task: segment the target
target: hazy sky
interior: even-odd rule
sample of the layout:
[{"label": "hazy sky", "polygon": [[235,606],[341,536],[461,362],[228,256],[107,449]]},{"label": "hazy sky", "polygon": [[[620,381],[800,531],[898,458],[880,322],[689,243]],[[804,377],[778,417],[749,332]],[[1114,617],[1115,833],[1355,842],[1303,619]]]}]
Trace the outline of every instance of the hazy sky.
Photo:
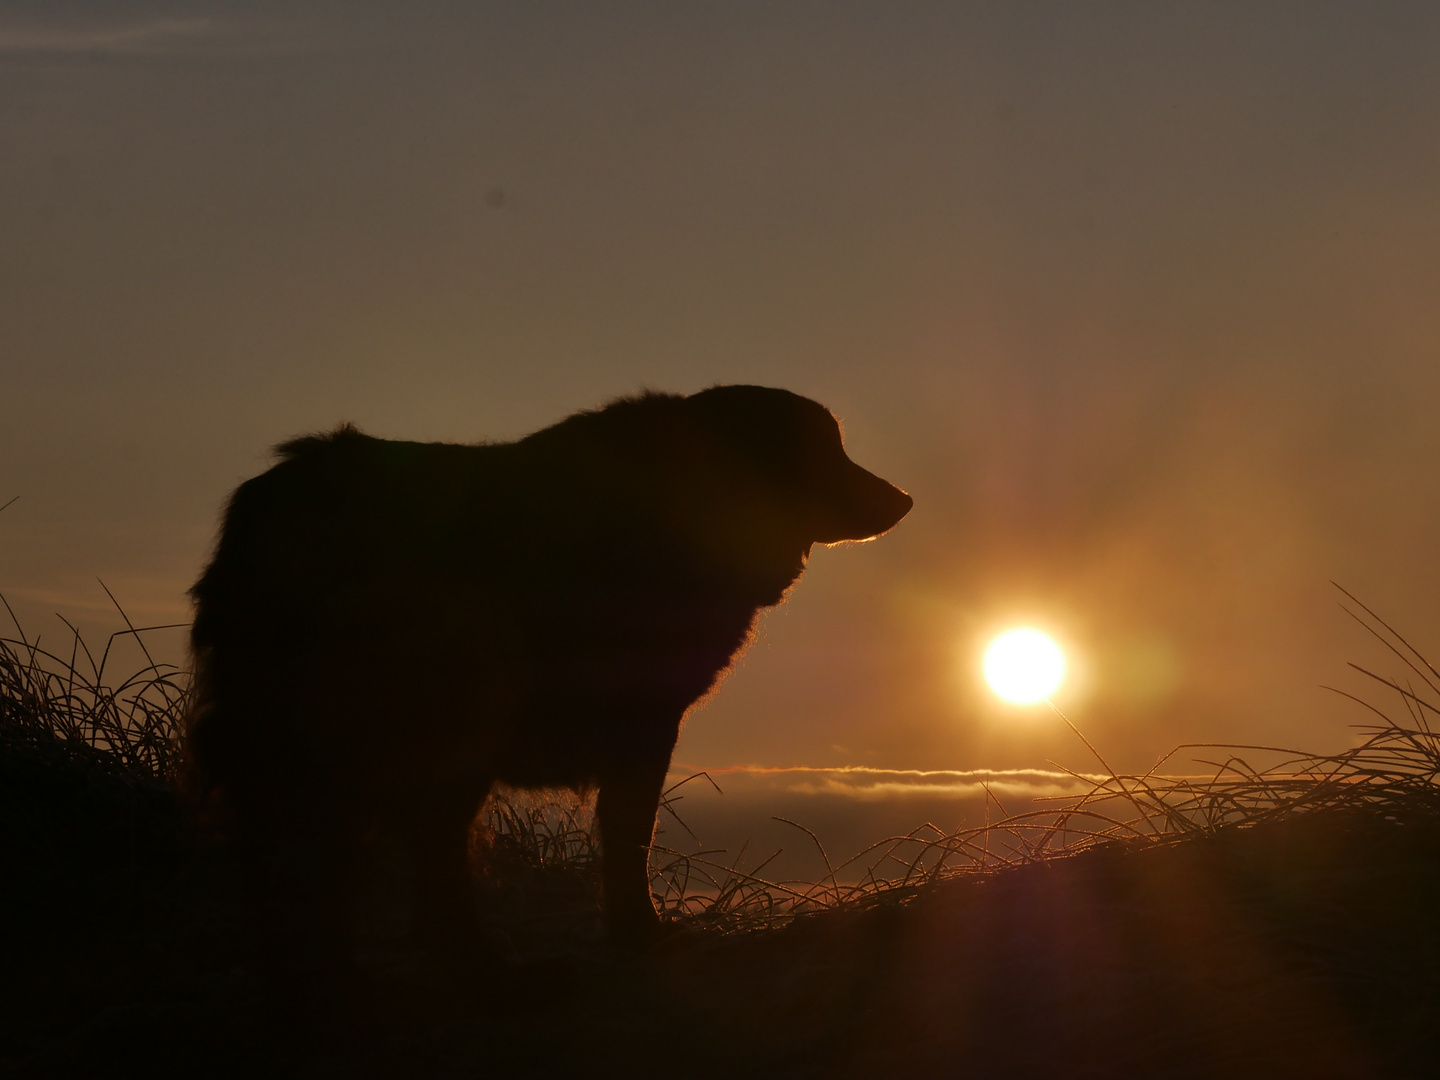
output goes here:
[{"label": "hazy sky", "polygon": [[114,627],[98,575],[140,621],[182,620],[227,491],[266,466],[268,445],[348,418],[379,435],[425,439],[512,438],[642,386],[689,393],[716,382],[763,382],[814,396],[842,416],[853,457],[914,494],[913,514],[878,544],[818,552],[806,577],[715,701],[689,721],[676,758],[688,764],[956,769],[1092,764],[1052,715],[992,704],[975,675],[984,636],[1020,618],[1048,627],[1074,651],[1078,675],[1056,699],[1118,767],[1143,767],[1181,740],[1285,742],[1320,751],[1347,745],[1364,713],[1317,686],[1359,686],[1344,661],[1386,663],[1336,606],[1335,578],[1440,656],[1440,457],[1440,7],[1430,3],[589,3],[44,3],[0,5],[0,503],[0,587],[33,631],[59,631],[58,610],[98,633]]}]

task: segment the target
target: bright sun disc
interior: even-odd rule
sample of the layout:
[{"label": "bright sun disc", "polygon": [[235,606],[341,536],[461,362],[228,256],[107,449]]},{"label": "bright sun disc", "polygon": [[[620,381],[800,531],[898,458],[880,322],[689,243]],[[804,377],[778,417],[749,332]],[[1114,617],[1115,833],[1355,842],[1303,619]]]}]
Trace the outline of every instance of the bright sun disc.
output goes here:
[{"label": "bright sun disc", "polygon": [[1046,699],[1057,689],[1063,680],[1066,666],[1063,653],[1055,641],[1040,631],[1028,628],[1020,628],[1005,632],[993,640],[986,651],[983,663],[985,677],[992,690],[1002,699],[1013,704],[1030,704]]}]

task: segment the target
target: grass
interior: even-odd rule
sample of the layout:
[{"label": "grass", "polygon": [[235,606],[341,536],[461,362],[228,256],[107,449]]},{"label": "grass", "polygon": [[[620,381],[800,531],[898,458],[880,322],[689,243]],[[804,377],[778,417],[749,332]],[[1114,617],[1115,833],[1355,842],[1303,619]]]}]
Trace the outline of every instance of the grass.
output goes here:
[{"label": "grass", "polygon": [[[517,1027],[456,1016],[436,1035],[437,999],[409,1019],[406,1055],[437,1046],[489,1061],[503,1044],[524,1064],[526,1039],[563,1048],[576,1062],[632,1052],[629,1031],[687,1024],[740,1040],[714,1061],[740,1061],[763,1048],[795,1075],[824,1074],[841,1047],[858,1061],[908,1041],[912,1054],[953,1044],[985,1075],[1020,1075],[1027,1027],[1042,1018],[1070,1059],[1045,1049],[1032,1074],[1108,1061],[1095,1075],[1209,1075],[1196,1062],[1215,1060],[1213,1075],[1242,1074],[1267,1037],[1251,1021],[1266,987],[1287,987],[1270,1040],[1317,1075],[1351,1051],[1333,1045],[1334,1010],[1359,1019],[1363,1048],[1388,1063],[1378,1075],[1401,1075],[1440,1013],[1440,934],[1429,929],[1431,905],[1440,899],[1440,768],[1440,673],[1370,609],[1346,594],[1349,612],[1405,665],[1404,681],[1357,668],[1396,703],[1390,711],[1357,699],[1368,719],[1355,746],[1330,755],[1273,747],[1181,746],[1145,773],[1080,776],[1084,793],[1013,814],[999,803],[994,823],[950,833],[928,824],[835,862],[812,831],[790,822],[824,856],[827,873],[816,883],[778,882],[689,836],[681,815],[683,784],[667,792],[652,862],[652,890],[665,917],[687,931],[642,970],[615,963],[599,938],[598,858],[590,802],[572,794],[503,792],[488,804],[474,838],[485,855],[479,906],[493,937],[520,961],[575,957],[607,993],[558,1013],[552,1002]],[[17,1031],[0,1066],[101,1053],[133,1043],[128,999],[164,1001],[162,1026],[203,1030],[200,1049],[166,1035],[176,1062],[232,1037],[254,989],[236,910],[227,906],[223,859],[195,843],[176,792],[187,676],[144,653],[144,628],[128,627],[94,651],[68,623],[63,647],[45,647],[19,629],[0,641],[0,839],[6,924],[30,951],[15,966],[0,1012]],[[1142,1016],[1155,1030],[1127,1038],[1179,1056],[1166,1069],[1116,1065],[1127,1052],[1086,1025],[1137,1024]],[[122,635],[140,642],[144,666],[114,678],[114,645]],[[1168,986],[1160,957],[1188,971],[1202,998]],[[1185,755],[1199,755],[1209,772],[1179,777],[1163,771]],[[778,1023],[786,1016],[824,1034],[825,1046]],[[913,986],[929,986],[927,999],[902,1007]],[[1265,946],[1237,951],[1240,930]],[[105,1030],[78,1051],[87,1023]],[[956,1027],[958,1015],[992,1017]]]},{"label": "grass", "polygon": [[[1087,787],[1080,795],[1037,800],[1049,806],[1013,814],[992,794],[997,820],[951,833],[925,823],[906,835],[889,837],[840,861],[832,861],[818,836],[800,823],[788,821],[818,850],[828,870],[819,882],[797,884],[764,877],[773,855],[748,871],[722,850],[706,850],[684,822],[679,807],[685,784],[711,781],[701,772],[666,791],[652,861],[652,893],[663,915],[689,926],[736,932],[778,928],[798,916],[844,907],[902,901],[930,883],[961,876],[984,876],[1031,863],[1075,856],[1098,846],[1172,843],[1318,811],[1358,810],[1408,821],[1440,815],[1440,738],[1427,717],[1440,716],[1440,673],[1394,629],[1349,593],[1347,611],[1402,662],[1415,681],[1404,684],[1355,665],[1350,665],[1394,694],[1405,715],[1396,719],[1375,705],[1346,693],[1371,715],[1358,744],[1335,754],[1313,754],[1275,746],[1181,745],[1143,774],[1117,774],[1090,748],[1106,771],[1100,780],[1050,762]],[[128,628],[110,636],[97,655],[68,621],[64,649],[49,650],[25,634],[10,611],[17,636],[0,638],[0,741],[8,767],[23,759],[57,783],[56,799],[73,798],[77,784],[147,793],[154,812],[169,822],[175,811],[159,793],[172,789],[180,774],[187,673],[155,662],[143,645],[145,632],[172,627],[136,627],[120,612]],[[477,824],[476,849],[484,852],[487,881],[595,899],[599,853],[591,800],[566,792],[500,791]],[[35,798],[22,816],[15,795],[23,786],[10,774],[4,810],[14,840],[41,851],[47,815],[66,816],[56,804],[37,814]],[[118,638],[136,640],[146,661],[140,669],[111,682],[110,661]],[[1166,776],[1164,766],[1189,753],[1214,771],[1202,776]],[[678,833],[690,838],[686,848],[660,842]],[[591,888],[557,884],[563,877],[591,882]],[[34,819],[37,835],[24,836],[23,816]],[[520,898],[509,905],[517,912],[536,908]]]},{"label": "grass", "polygon": [[143,868],[156,860],[174,860],[189,846],[188,832],[173,785],[178,775],[181,721],[186,692],[185,674],[154,662],[144,650],[145,666],[116,681],[109,678],[112,647],[121,637],[142,635],[134,626],[110,638],[97,657],[72,625],[64,648],[52,651],[26,635],[10,612],[17,636],[0,638],[0,858],[10,872],[0,884],[0,896],[13,904],[65,902],[67,882],[84,866],[91,881],[145,880]]},{"label": "grass", "polygon": [[[69,633],[63,655],[43,648],[39,638],[28,638],[5,598],[0,599],[18,636],[0,638],[0,731],[35,742],[54,740],[108,757],[118,775],[173,784],[178,775],[183,714],[189,677],[172,665],[156,664],[144,644],[143,633],[172,627],[136,628],[124,617],[128,629],[110,635],[97,660],[78,629],[58,615]],[[147,665],[112,684],[110,662],[113,646],[124,636],[136,640]]]}]

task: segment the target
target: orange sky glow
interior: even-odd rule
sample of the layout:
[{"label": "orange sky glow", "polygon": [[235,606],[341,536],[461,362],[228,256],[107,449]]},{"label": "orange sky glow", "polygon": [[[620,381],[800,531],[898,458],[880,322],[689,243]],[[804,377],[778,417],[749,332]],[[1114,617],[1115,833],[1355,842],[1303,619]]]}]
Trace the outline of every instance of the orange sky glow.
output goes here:
[{"label": "orange sky glow", "polygon": [[[1440,655],[1433,599],[1440,588],[1440,315],[1440,9],[1424,4],[552,4],[166,4],[6,4],[0,25],[0,504],[0,588],[32,634],[63,638],[56,611],[100,637],[119,626],[99,576],[139,623],[183,622],[226,495],[288,437],[350,420],[378,436],[465,441],[514,438],[620,394],[754,381],[814,396],[842,417],[852,457],[914,495],[913,513],[879,542],[823,550],[717,696],[689,719],[675,758],[696,768],[768,766],[920,772],[1094,767],[1084,748],[1048,708],[1015,710],[987,691],[978,664],[986,641],[1016,624],[1043,628],[1065,647],[1071,669],[1055,700],[1117,768],[1144,769],[1179,742],[1264,742],[1326,752],[1351,743],[1361,711],[1320,684],[1365,690],[1345,661],[1389,662],[1340,608],[1339,581],[1433,655]],[[181,634],[165,631],[156,650],[183,663]]]}]

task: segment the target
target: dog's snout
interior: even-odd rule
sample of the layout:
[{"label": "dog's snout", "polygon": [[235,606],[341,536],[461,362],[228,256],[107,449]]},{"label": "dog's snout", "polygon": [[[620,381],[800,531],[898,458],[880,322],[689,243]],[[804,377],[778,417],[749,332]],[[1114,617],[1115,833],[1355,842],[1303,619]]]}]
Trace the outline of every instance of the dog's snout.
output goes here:
[{"label": "dog's snout", "polygon": [[886,532],[897,524],[912,508],[913,500],[909,494],[859,466],[851,463],[846,481],[832,508],[833,515],[817,542],[826,543],[871,539]]},{"label": "dog's snout", "polygon": [[913,506],[913,499],[908,493],[880,479],[883,490],[873,499],[874,515],[872,536],[881,534],[892,528],[909,513]]},{"label": "dog's snout", "polygon": [[915,501],[908,493],[892,485],[892,508],[894,512],[892,527],[907,515],[913,507]]}]

